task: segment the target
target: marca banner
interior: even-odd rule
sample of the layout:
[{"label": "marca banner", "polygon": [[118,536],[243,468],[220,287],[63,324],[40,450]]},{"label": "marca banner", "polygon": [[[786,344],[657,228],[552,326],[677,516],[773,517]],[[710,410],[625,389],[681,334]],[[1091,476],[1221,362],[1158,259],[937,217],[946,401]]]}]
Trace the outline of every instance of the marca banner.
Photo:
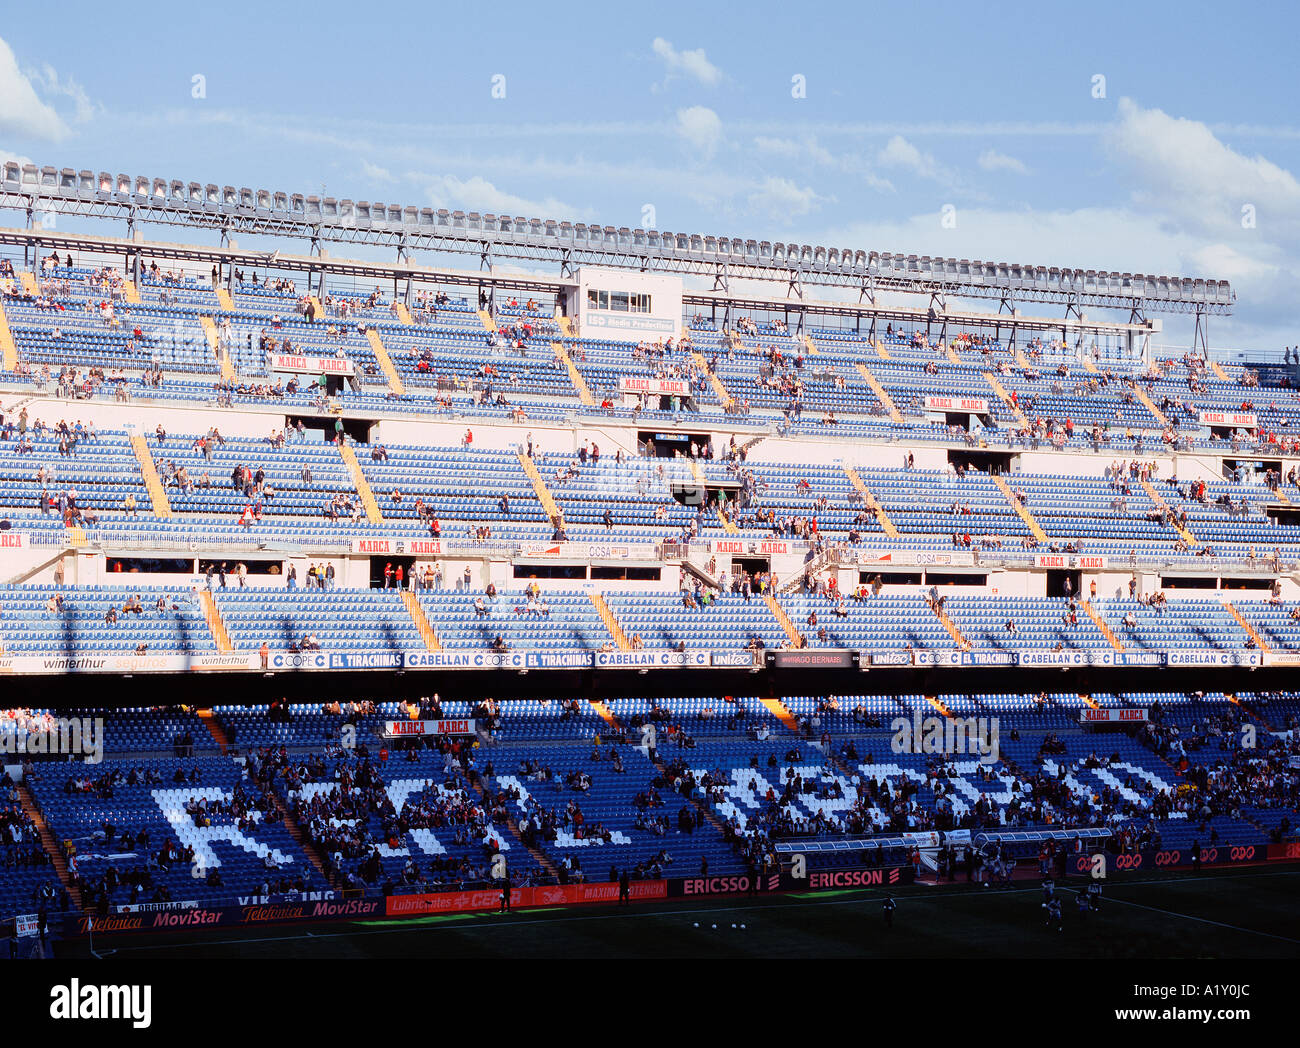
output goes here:
[{"label": "marca banner", "polygon": [[596,652],[594,666],[599,669],[628,669],[678,667],[706,667],[710,665],[710,653],[702,650],[693,650],[684,652],[668,651],[642,651],[625,652]]},{"label": "marca banner", "polygon": [[1141,723],[1148,720],[1148,709],[1124,708],[1115,708],[1099,709],[1085,708],[1080,711],[1080,723],[1085,724],[1112,723]]},{"label": "marca banner", "polygon": [[345,358],[305,356],[275,353],[269,354],[268,367],[273,371],[308,374],[351,375],[353,371],[352,363]]},{"label": "marca banner", "polygon": [[716,540],[709,544],[710,552],[719,554],[748,555],[752,554],[764,556],[789,554],[792,550],[792,543],[782,540],[759,540],[755,541],[737,540]]},{"label": "marca banner", "polygon": [[0,550],[6,549],[10,550],[27,548],[30,544],[30,538],[26,533],[9,531],[0,533]]},{"label": "marca banner", "polygon": [[1257,429],[1257,416],[1253,413],[1202,410],[1199,414],[1200,423],[1205,426],[1214,426],[1247,429]]},{"label": "marca banner", "polygon": [[954,395],[950,396],[942,396],[932,395],[925,397],[925,407],[927,411],[981,414],[987,414],[989,410],[987,399]]},{"label": "marca banner", "polygon": [[476,733],[476,720],[462,718],[458,719],[385,721],[382,734],[388,738],[395,738],[420,736],[461,735],[472,735]]},{"label": "marca banner", "polygon": [[358,554],[439,557],[444,555],[445,551],[441,540],[402,538],[367,538],[352,540],[351,551]]},{"label": "marca banner", "polygon": [[[400,917],[500,909],[501,888],[477,888],[458,891],[409,895],[387,896],[385,912],[387,916]],[[618,902],[620,886],[615,882],[598,882],[590,884],[577,884],[512,888],[510,903],[512,909],[562,905],[578,905]],[[629,882],[629,895],[632,900],[662,899],[667,897],[667,882],[663,880]]]},{"label": "marca banner", "polygon": [[633,377],[625,376],[620,378],[619,387],[621,391],[631,393],[645,393],[661,395],[668,395],[689,396],[691,392],[689,382],[681,379],[668,379]]},{"label": "marca banner", "polygon": [[1261,665],[1261,653],[1257,650],[1193,650],[1167,652],[1167,666],[1229,666],[1256,667]]},{"label": "marca banner", "polygon": [[1107,557],[1097,555],[1056,554],[1036,554],[1034,560],[1034,566],[1038,568],[1053,569],[1068,569],[1101,570],[1107,568]]},{"label": "marca banner", "polygon": [[890,886],[914,883],[914,872],[911,866],[837,868],[822,870],[807,868],[805,877],[797,878],[793,876],[794,868],[789,865],[783,865],[780,878],[781,891],[794,891],[865,888]]}]

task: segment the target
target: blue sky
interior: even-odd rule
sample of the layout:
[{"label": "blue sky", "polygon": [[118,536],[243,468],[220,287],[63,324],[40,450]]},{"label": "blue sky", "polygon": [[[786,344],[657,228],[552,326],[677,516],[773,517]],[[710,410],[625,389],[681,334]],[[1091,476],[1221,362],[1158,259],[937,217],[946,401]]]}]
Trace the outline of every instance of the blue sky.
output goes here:
[{"label": "blue sky", "polygon": [[[1236,317],[1211,323],[1213,345],[1264,348],[1300,343],[1290,299],[1300,268],[1300,126],[1292,53],[1299,17],[1288,5],[1131,4],[1043,5],[752,3],[734,6],[668,3],[635,10],[617,5],[378,5],[225,3],[221,16],[171,13],[105,20],[101,4],[60,4],[57,30],[31,6],[0,18],[0,153],[47,164],[414,204],[642,226],[650,206],[657,228],[998,260],[1227,278],[1240,296]],[[1183,324],[1168,320],[1168,341],[1191,339]],[[955,229],[940,222],[944,206],[955,208]],[[146,229],[146,234],[176,240],[179,230]]]}]

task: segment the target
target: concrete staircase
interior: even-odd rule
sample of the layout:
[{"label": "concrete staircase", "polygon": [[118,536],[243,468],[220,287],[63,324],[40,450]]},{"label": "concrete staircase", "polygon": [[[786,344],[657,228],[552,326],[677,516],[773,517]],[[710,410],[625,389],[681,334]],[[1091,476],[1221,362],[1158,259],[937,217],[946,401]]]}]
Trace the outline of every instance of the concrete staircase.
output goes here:
[{"label": "concrete staircase", "polygon": [[[1173,513],[1168,504],[1148,480],[1141,480],[1140,483],[1148,497],[1159,510]],[[1184,527],[1174,522],[1171,525],[1184,541],[1190,545],[1196,545],[1197,541],[1192,533]]]},{"label": "concrete staircase", "polygon": [[1004,478],[1000,475],[994,474],[992,478],[994,482],[1009,503],[1039,542],[1050,542],[1049,537],[1039,524],[1030,511],[1014,494]]},{"label": "concrete staircase", "polygon": [[413,325],[413,319],[407,306],[401,302],[395,302],[392,308],[394,314],[401,324],[409,326]]},{"label": "concrete staircase", "polygon": [[366,513],[367,519],[370,523],[381,523],[383,519],[378,503],[356,457],[354,450],[350,445],[344,444],[339,446],[339,453],[352,476],[354,484]]},{"label": "concrete staircase", "polygon": [[215,289],[215,294],[222,311],[225,312],[234,312],[235,308],[233,299],[229,291],[223,287],[219,287]]},{"label": "concrete staircase", "polygon": [[1224,602],[1223,606],[1254,641],[1260,651],[1265,653],[1269,652],[1270,648],[1255,628],[1231,602]]},{"label": "concrete staircase", "polygon": [[708,367],[708,363],[702,354],[697,351],[691,354],[693,361],[702,374],[706,376],[721,404],[725,407],[731,404],[733,399],[720,379]]},{"label": "concrete staircase", "polygon": [[529,455],[520,450],[517,454],[523,469],[532,484],[535,494],[542,506],[548,518],[553,521],[562,517],[562,512],[537,469],[535,464]]},{"label": "concrete staircase", "polygon": [[1012,412],[1021,426],[1025,428],[1029,428],[1029,421],[1020,409],[997,377],[991,373],[983,372],[985,379],[995,394]]},{"label": "concrete staircase", "polygon": [[588,595],[592,604],[596,609],[606,627],[613,637],[620,651],[632,651],[632,646],[623,628],[602,594],[593,591]]},{"label": "concrete staircase", "polygon": [[434,652],[443,650],[441,643],[421,604],[415,594],[409,590],[404,589],[400,591],[402,601],[420,633],[427,651]]},{"label": "concrete staircase", "polygon": [[123,297],[128,304],[135,305],[141,304],[141,297],[138,289],[134,282],[129,280],[124,280],[123,285]]},{"label": "concrete staircase", "polygon": [[234,649],[225,624],[211,592],[205,589],[200,589],[200,602],[205,619],[214,638],[219,653],[231,653]]},{"label": "concrete staircase", "polygon": [[799,632],[786,612],[773,595],[769,593],[764,593],[763,598],[771,612],[781,626],[786,635],[789,642],[792,646],[798,643],[800,636]]},{"label": "concrete staircase", "polygon": [[51,860],[52,865],[60,881],[71,897],[74,907],[78,910],[82,909],[81,893],[74,883],[68,868],[66,855],[62,842],[57,839],[48,825],[26,782],[19,782],[16,787],[20,805],[23,811],[35,826],[43,848]]},{"label": "concrete staircase", "polygon": [[971,643],[967,640],[947,613],[943,611],[934,605],[929,605],[932,611],[960,649],[967,652],[972,649]]},{"label": "concrete staircase", "polygon": [[900,423],[904,421],[904,417],[898,409],[887,391],[865,364],[858,362],[856,367],[881,404],[887,411],[892,421]]},{"label": "concrete staircase", "polygon": [[490,332],[497,332],[497,325],[488,311],[479,309],[476,313],[484,329]]},{"label": "concrete staircase", "polygon": [[1139,402],[1143,404],[1163,429],[1170,425],[1168,419],[1152,400],[1139,381],[1133,386],[1135,395]]},{"label": "concrete staircase", "polygon": [[19,361],[18,351],[9,326],[3,307],[2,300],[0,300],[0,367],[7,372],[15,371]]},{"label": "concrete staircase", "polygon": [[586,406],[594,406],[596,402],[584,377],[569,354],[567,349],[561,341],[553,341],[551,345],[556,358],[562,362],[567,369],[571,382],[582,404]]},{"label": "concrete staircase", "polygon": [[1111,628],[1100,615],[1090,600],[1082,602],[1085,611],[1114,650],[1122,652],[1126,649]]},{"label": "concrete staircase", "polygon": [[392,392],[399,395],[405,395],[405,386],[377,330],[369,327],[366,332],[367,339],[371,348]]},{"label": "concrete staircase", "polygon": [[900,533],[884,509],[864,483],[854,467],[845,465],[843,469],[852,485],[862,497],[864,503],[875,515],[878,522],[888,537],[893,538],[898,538]]},{"label": "concrete staircase", "polygon": [[215,323],[212,317],[203,315],[200,320],[208,345],[220,367],[223,381],[231,382],[236,379],[236,372],[229,356],[221,347],[219,334]]},{"label": "concrete staircase", "polygon": [[134,435],[129,439],[152,502],[154,517],[161,519],[169,519],[173,515],[169,500],[158,473],[145,437],[141,435]]}]

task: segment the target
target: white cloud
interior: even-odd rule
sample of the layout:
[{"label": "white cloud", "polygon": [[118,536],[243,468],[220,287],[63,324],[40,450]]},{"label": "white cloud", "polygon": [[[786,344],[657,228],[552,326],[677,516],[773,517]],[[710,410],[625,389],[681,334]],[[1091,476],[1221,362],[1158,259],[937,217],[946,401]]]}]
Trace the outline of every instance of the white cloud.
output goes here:
[{"label": "white cloud", "polygon": [[809,136],[799,140],[788,138],[779,138],[767,136],[756,136],[753,141],[755,148],[760,152],[789,159],[814,163],[828,166],[836,164],[836,158],[829,150],[819,144],[814,137]]},{"label": "white cloud", "polygon": [[932,155],[921,152],[918,148],[900,135],[894,135],[880,151],[877,156],[877,163],[884,167],[897,168],[910,171],[923,178],[937,178],[939,169]]},{"label": "white cloud", "polygon": [[666,69],[665,85],[672,79],[679,77],[687,77],[707,86],[715,86],[723,81],[723,75],[720,69],[708,60],[704,49],[677,51],[670,42],[657,36],[651,44],[654,54],[664,62]]},{"label": "white cloud", "polygon": [[1126,97],[1119,102],[1119,120],[1106,140],[1114,156],[1138,182],[1133,201],[1138,208],[1162,215],[1174,228],[1238,240],[1242,240],[1241,208],[1251,204],[1256,210],[1257,225],[1250,238],[1294,247],[1300,236],[1300,184],[1294,175],[1261,156],[1247,157],[1226,145],[1202,122],[1172,117],[1158,109],[1143,109]]},{"label": "white cloud", "polygon": [[55,69],[47,63],[38,70],[29,71],[28,75],[31,81],[47,95],[63,96],[72,100],[74,107],[73,121],[79,124],[89,122],[96,114],[99,107],[91,101],[85,89],[71,76],[61,78]]},{"label": "white cloud", "polygon": [[19,68],[12,50],[6,41],[0,38],[0,133],[13,134],[51,141],[60,141],[70,132],[67,125],[54,109],[39,98],[31,81]]},{"label": "white cloud", "polygon": [[449,175],[435,176],[411,176],[423,179],[433,206],[527,217],[553,218],[582,217],[584,213],[577,208],[553,197],[533,200],[505,192],[480,176],[462,179]]},{"label": "white cloud", "polygon": [[712,155],[721,140],[722,134],[722,123],[717,114],[711,109],[701,106],[693,106],[677,111],[676,131],[688,143],[707,157]]},{"label": "white cloud", "polygon": [[977,161],[980,168],[986,171],[1007,171],[1019,174],[1029,174],[1028,167],[1019,159],[999,152],[990,148],[981,153]]},{"label": "white cloud", "polygon": [[395,178],[388,169],[363,159],[361,163],[361,170],[363,177],[375,182],[390,184],[396,182]]},{"label": "white cloud", "polygon": [[778,219],[790,219],[804,216],[824,202],[835,199],[820,196],[810,187],[802,187],[787,178],[769,176],[747,197],[750,208]]}]

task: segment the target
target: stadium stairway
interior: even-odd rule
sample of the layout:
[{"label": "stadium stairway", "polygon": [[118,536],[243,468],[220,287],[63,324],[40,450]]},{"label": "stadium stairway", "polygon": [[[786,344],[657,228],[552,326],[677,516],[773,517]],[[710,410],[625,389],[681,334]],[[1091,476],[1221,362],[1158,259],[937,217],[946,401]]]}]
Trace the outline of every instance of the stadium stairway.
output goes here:
[{"label": "stadium stairway", "polygon": [[229,313],[234,312],[235,308],[234,303],[229,291],[223,287],[219,287],[215,289],[215,294],[222,311]]},{"label": "stadium stairway", "polygon": [[1014,415],[1021,426],[1029,429],[1029,421],[1011,397],[998,378],[990,372],[984,372],[984,376],[988,384],[995,394],[1007,407]]},{"label": "stadium stairway", "polygon": [[1080,358],[1080,362],[1085,371],[1092,373],[1099,373],[1099,369],[1085,351]]},{"label": "stadium stairway", "polygon": [[763,598],[773,616],[781,626],[792,646],[798,643],[800,634],[784,609],[771,593],[764,593]]},{"label": "stadium stairway", "polygon": [[383,373],[392,392],[400,396],[406,393],[405,387],[377,330],[367,327],[366,336],[372,351]]},{"label": "stadium stairway", "polygon": [[1024,368],[1028,368],[1032,367],[1032,363],[1025,355],[1019,347],[1015,347],[1013,351],[1013,357],[1018,367]]},{"label": "stadium stairway", "polygon": [[623,628],[602,594],[593,591],[588,594],[590,600],[617,644],[620,651],[632,651],[632,646]]},{"label": "stadium stairway", "polygon": [[[725,839],[727,833],[726,828],[714,812],[711,804],[702,802],[693,795],[687,798],[689,804],[702,814],[705,820]],[[657,755],[652,764],[667,781],[671,780],[667,768]]]},{"label": "stadium stairway", "polygon": [[227,755],[231,748],[230,739],[222,725],[211,709],[196,709],[196,714],[218,747],[223,756]]},{"label": "stadium stairway", "polygon": [[956,719],[951,710],[934,695],[924,695],[925,700],[939,713],[947,719]]},{"label": "stadium stairway", "polygon": [[1097,626],[1102,634],[1116,651],[1125,651],[1124,647],[1110,627],[1098,613],[1090,600],[1082,603],[1087,614]]},{"label": "stadium stairway", "polygon": [[877,340],[871,343],[879,358],[883,360],[891,360],[891,355],[882,340]]},{"label": "stadium stairway", "polygon": [[1079,693],[1078,697],[1084,705],[1092,709],[1100,709],[1101,707],[1089,694]]},{"label": "stadium stairway", "polygon": [[1224,607],[1253,640],[1261,652],[1268,653],[1270,648],[1251,623],[1247,621],[1232,602],[1224,602]]},{"label": "stadium stairway", "polygon": [[589,704],[599,717],[612,729],[618,730],[619,725],[618,720],[605,702],[596,700],[588,700]]},{"label": "stadium stairway", "polygon": [[317,322],[319,322],[326,318],[326,314],[323,305],[317,296],[308,296],[308,302],[312,309],[312,314]]},{"label": "stadium stairway", "polygon": [[497,325],[488,311],[479,309],[476,313],[484,329],[490,332],[495,332],[497,329]]},{"label": "stadium stairway", "polygon": [[1231,379],[1218,362],[1213,360],[1207,360],[1207,364],[1217,378],[1226,383],[1231,381]]},{"label": "stadium stairway", "polygon": [[21,808],[35,826],[43,848],[49,857],[61,883],[68,892],[76,909],[81,910],[82,904],[80,892],[70,875],[63,846],[55,837],[34,798],[26,782],[20,782],[15,786]]},{"label": "stadium stairway", "polygon": [[122,285],[123,297],[128,304],[134,305],[138,305],[142,304],[141,296],[137,287],[133,281],[129,280],[124,280]]},{"label": "stadium stairway", "polygon": [[700,370],[707,378],[714,390],[721,404],[725,407],[732,402],[732,398],[720,378],[709,369],[707,361],[701,353],[694,351],[691,355],[693,361]]},{"label": "stadium stairway", "polygon": [[413,319],[408,308],[405,303],[395,302],[392,308],[395,315],[401,324],[408,326],[413,325]]},{"label": "stadium stairway", "polygon": [[1169,423],[1167,418],[1151,399],[1149,395],[1139,382],[1135,382],[1133,387],[1135,395],[1139,402],[1143,404],[1162,428],[1168,428]]},{"label": "stadium stairway", "polygon": [[169,500],[160,478],[145,436],[136,434],[130,437],[131,447],[140,466],[142,476],[150,496],[154,516],[159,519],[170,519],[173,515]]},{"label": "stadium stairway", "polygon": [[1265,717],[1241,700],[1234,694],[1225,694],[1225,698],[1232,704],[1242,709],[1253,719],[1262,724],[1267,731],[1272,732],[1275,730]]},{"label": "stadium stairway", "polygon": [[586,406],[594,406],[596,402],[585,379],[568,353],[567,349],[561,341],[553,341],[551,345],[557,359],[561,361],[566,368],[573,386],[582,404]]},{"label": "stadium stairway", "polygon": [[210,590],[200,589],[200,603],[207,623],[215,641],[219,653],[225,654],[233,652],[234,648],[226,626]]},{"label": "stadium stairway", "polygon": [[776,698],[764,698],[759,701],[768,712],[785,726],[789,731],[798,734],[799,728],[797,720],[791,710],[780,700]]},{"label": "stadium stairway", "polygon": [[0,363],[5,371],[10,372],[15,370],[19,359],[16,345],[5,314],[2,303],[0,303]]},{"label": "stadium stairway", "polygon": [[236,372],[228,354],[221,349],[219,337],[215,323],[212,317],[203,314],[199,319],[210,349],[221,370],[222,381],[233,382],[236,378]]},{"label": "stadium stairway", "polygon": [[346,444],[340,444],[339,449],[340,455],[352,476],[357,491],[367,515],[367,520],[371,523],[381,523],[383,519],[379,506],[351,446]]},{"label": "stadium stairway", "polygon": [[[695,459],[687,459],[688,465],[697,484],[704,488],[707,484],[707,478],[702,468]],[[730,520],[728,515],[719,508],[717,511],[720,524],[727,534],[740,534],[739,528]]]},{"label": "stadium stairway", "polygon": [[884,509],[864,483],[854,467],[844,466],[844,470],[853,487],[860,493],[866,506],[872,510],[878,522],[888,537],[893,538],[898,538],[900,533]]},{"label": "stadium stairway", "polygon": [[960,357],[952,347],[951,343],[945,343],[943,349],[946,357],[952,364],[959,365],[962,363]]},{"label": "stadium stairway", "polygon": [[441,642],[415,594],[409,590],[401,589],[401,598],[423,639],[426,649],[431,652],[443,650]]},{"label": "stadium stairway", "polygon": [[904,418],[887,391],[872,372],[868,369],[864,363],[858,362],[856,367],[881,404],[887,411],[892,421],[899,423],[904,422]]},{"label": "stadium stairway", "polygon": [[567,337],[575,337],[575,331],[573,321],[571,317],[556,317],[555,320],[562,334]]},{"label": "stadium stairway", "polygon": [[971,650],[973,646],[961,632],[948,614],[936,605],[930,604],[927,600],[927,604],[961,650],[966,651]]},{"label": "stadium stairway", "polygon": [[546,485],[531,457],[525,451],[521,450],[516,453],[521,465],[532,485],[535,493],[549,519],[553,521],[562,519],[562,513],[553,496]]},{"label": "stadium stairway", "polygon": [[19,278],[23,291],[27,294],[38,298],[42,295],[39,283],[35,275],[29,271],[23,270],[18,273]]},{"label": "stadium stairway", "polygon": [[[1173,513],[1166,501],[1156,490],[1149,480],[1141,479],[1140,483],[1147,496],[1159,510]],[[1186,528],[1173,521],[1171,525],[1180,536],[1188,545],[1193,546],[1198,544],[1193,534]]]},{"label": "stadium stairway", "polygon": [[819,355],[820,351],[811,336],[805,333],[802,336],[803,343],[809,355]]},{"label": "stadium stairway", "polygon": [[[530,846],[524,841],[523,836],[513,815],[508,804],[506,810],[506,824],[507,828],[520,847],[524,848],[535,861],[552,877],[558,879],[558,870],[542,850]],[[481,776],[476,775],[469,782],[471,789],[479,796],[486,810],[489,806],[488,797],[482,785]]]},{"label": "stadium stairway", "polygon": [[1016,497],[1003,477],[998,474],[992,474],[992,480],[1021,519],[1039,542],[1050,542],[1049,537],[1023,502]]}]

